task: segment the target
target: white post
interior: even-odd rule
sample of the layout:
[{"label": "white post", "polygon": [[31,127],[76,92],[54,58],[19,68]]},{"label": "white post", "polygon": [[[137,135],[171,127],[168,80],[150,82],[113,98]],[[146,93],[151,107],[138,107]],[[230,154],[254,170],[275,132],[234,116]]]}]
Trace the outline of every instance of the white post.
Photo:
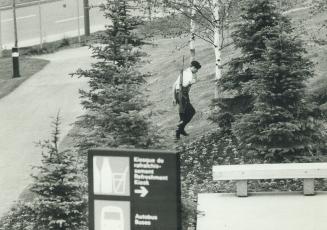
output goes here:
[{"label": "white post", "polygon": [[303,181],[303,191],[304,195],[313,195],[315,194],[314,187],[314,178],[304,178]]},{"label": "white post", "polygon": [[38,8],[39,10],[39,24],[40,40],[40,49],[44,48],[43,47],[43,36],[42,21],[42,17],[41,4],[41,0],[39,0]]},{"label": "white post", "polygon": [[80,30],[80,19],[79,4],[79,0],[76,0],[77,8],[77,17],[78,31],[78,42],[81,43],[81,40],[80,33],[81,35]]},{"label": "white post", "polygon": [[248,196],[247,185],[247,180],[237,180],[236,183],[236,195],[239,197],[246,197]]}]

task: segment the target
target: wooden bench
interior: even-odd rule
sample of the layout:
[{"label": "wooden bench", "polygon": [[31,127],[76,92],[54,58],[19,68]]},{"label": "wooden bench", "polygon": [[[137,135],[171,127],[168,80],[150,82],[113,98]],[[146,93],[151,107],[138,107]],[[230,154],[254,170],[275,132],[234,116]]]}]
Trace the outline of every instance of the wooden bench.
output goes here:
[{"label": "wooden bench", "polygon": [[213,166],[213,180],[217,181],[222,180],[236,180],[236,195],[240,197],[246,197],[248,194],[247,184],[247,180],[272,179],[291,179],[298,178],[303,179],[303,195],[315,195],[314,186],[314,178],[327,178],[327,163],[286,163],[284,164],[262,164],[240,165],[225,165]]}]

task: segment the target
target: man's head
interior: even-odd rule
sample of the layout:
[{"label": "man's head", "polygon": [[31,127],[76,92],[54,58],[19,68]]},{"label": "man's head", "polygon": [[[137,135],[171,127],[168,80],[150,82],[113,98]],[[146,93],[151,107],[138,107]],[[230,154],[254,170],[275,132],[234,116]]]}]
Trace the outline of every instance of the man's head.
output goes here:
[{"label": "man's head", "polygon": [[201,67],[201,64],[197,61],[193,60],[195,61],[192,61],[190,66],[192,73],[196,73]]}]

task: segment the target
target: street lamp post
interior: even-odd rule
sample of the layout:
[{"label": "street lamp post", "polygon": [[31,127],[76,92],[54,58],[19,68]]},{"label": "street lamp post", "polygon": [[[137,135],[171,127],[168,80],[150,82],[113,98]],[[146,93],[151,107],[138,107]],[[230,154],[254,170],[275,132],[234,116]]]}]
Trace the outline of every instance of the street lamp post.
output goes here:
[{"label": "street lamp post", "polygon": [[84,31],[86,37],[89,36],[90,36],[90,26],[89,11],[90,11],[89,2],[88,0],[83,0],[84,6],[84,29],[85,33]]},{"label": "street lamp post", "polygon": [[39,0],[38,4],[39,16],[39,23],[40,39],[40,49],[44,48],[43,47],[43,36],[42,21],[42,17],[41,4],[41,0]]},{"label": "street lamp post", "polygon": [[80,26],[80,17],[79,4],[79,0],[76,0],[77,8],[77,18],[78,32],[78,42],[81,43],[81,39]]},{"label": "street lamp post", "polygon": [[17,28],[16,11],[16,0],[13,0],[13,17],[14,27],[15,43],[13,48],[12,49],[13,70],[13,78],[20,77],[19,68],[19,58],[18,43]]}]

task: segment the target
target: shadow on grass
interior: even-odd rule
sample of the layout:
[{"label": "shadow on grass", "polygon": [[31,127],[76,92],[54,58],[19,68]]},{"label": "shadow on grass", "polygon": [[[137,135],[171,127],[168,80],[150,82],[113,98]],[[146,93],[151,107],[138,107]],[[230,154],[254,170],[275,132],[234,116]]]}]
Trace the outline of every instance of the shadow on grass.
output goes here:
[{"label": "shadow on grass", "polygon": [[20,58],[20,73],[21,77],[17,78],[13,78],[12,59],[10,58],[0,58],[0,98],[3,98],[15,89],[26,80],[31,76],[43,69],[49,62],[49,61],[42,59],[25,57],[21,57],[23,58]]}]

